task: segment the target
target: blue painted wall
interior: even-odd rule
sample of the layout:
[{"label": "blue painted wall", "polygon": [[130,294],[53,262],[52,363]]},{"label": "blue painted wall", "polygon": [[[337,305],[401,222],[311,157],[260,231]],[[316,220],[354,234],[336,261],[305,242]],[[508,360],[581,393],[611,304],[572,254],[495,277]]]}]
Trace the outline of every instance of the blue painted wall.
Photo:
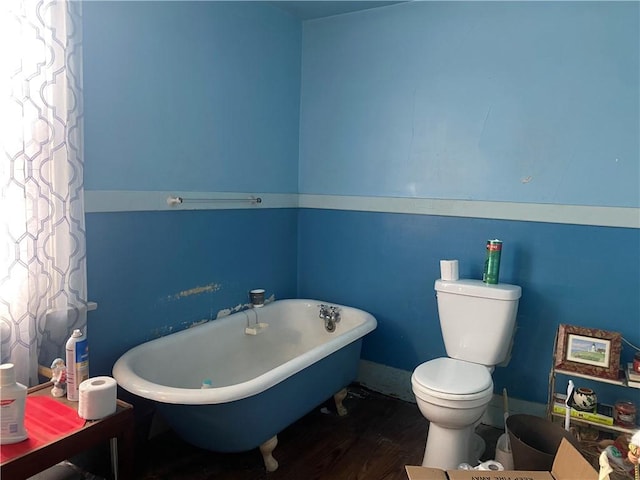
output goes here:
[{"label": "blue painted wall", "polygon": [[[398,368],[411,371],[422,362],[445,355],[433,287],[435,279],[440,278],[439,259],[456,257],[460,262],[460,277],[481,279],[484,264],[486,239],[497,237],[504,241],[499,281],[520,285],[524,291],[519,306],[513,356],[507,368],[496,368],[494,375],[495,392],[501,392],[505,386],[512,397],[545,403],[555,335],[559,323],[617,331],[638,346],[640,334],[639,268],[640,230],[434,216],[317,210],[309,209],[300,212],[300,244],[305,247],[298,264],[300,296],[322,298],[359,307],[369,311],[378,319],[378,328],[364,341],[363,358]],[[625,345],[622,359],[631,360],[633,351]],[[610,403],[622,392],[610,390],[607,394]],[[606,390],[599,386],[597,392]]]},{"label": "blue painted wall", "polygon": [[[300,135],[300,192],[313,194],[406,197],[633,207],[640,207],[639,90],[639,7],[638,3],[576,2],[414,2],[304,23]],[[481,278],[487,238],[500,238],[505,242],[500,280],[523,286],[513,358],[508,368],[499,368],[494,375],[497,393],[505,386],[513,397],[545,403],[555,333],[560,323],[616,330],[638,346],[640,342],[640,237],[636,229],[413,215],[308,210],[300,213],[299,295],[334,299],[371,310],[379,320],[379,328],[365,341],[364,358],[406,370],[444,353],[433,289],[441,258],[459,258],[462,277]],[[632,358],[632,349],[624,347],[623,360]],[[613,401],[620,392],[611,391],[604,400]]]},{"label": "blue painted wall", "polygon": [[417,1],[304,23],[300,137],[300,192],[346,195],[389,196],[636,207],[640,206],[639,123],[639,6],[637,2],[426,2]]},{"label": "blue painted wall", "polygon": [[[638,3],[576,2],[414,2],[304,23],[300,135],[300,192],[311,194],[432,198],[562,204],[634,207],[640,206],[639,91],[639,7]],[[300,215],[299,294],[354,304],[374,312],[380,325],[365,343],[364,358],[409,371],[427,360],[444,354],[433,289],[441,258],[459,258],[462,277],[481,278],[487,238],[500,238],[505,242],[500,280],[523,286],[513,358],[508,368],[499,368],[494,375],[497,393],[505,386],[515,398],[545,403],[555,333],[560,323],[618,331],[635,344],[640,345],[640,237],[637,229],[430,216],[305,209]],[[603,400],[614,401],[621,391],[609,390]],[[632,358],[632,349],[624,346],[623,362]]]},{"label": "blue painted wall", "polygon": [[[415,2],[302,23],[265,2],[88,2],[84,3],[85,144],[85,186],[87,190],[315,193],[327,195],[436,198],[631,207],[640,207],[638,127],[638,3]],[[108,374],[114,361],[131,346],[189,325],[246,301],[246,290],[261,285],[278,298],[312,297],[359,306],[376,314],[380,326],[364,343],[363,358],[410,371],[419,363],[443,354],[433,290],[440,258],[459,258],[462,276],[481,277],[485,240],[498,236],[506,242],[500,279],[524,286],[514,353],[510,367],[495,371],[496,391],[506,386],[513,397],[544,403],[553,336],[559,322],[621,331],[629,340],[640,345],[640,237],[637,229],[449,217],[312,209],[260,209],[256,210],[87,213],[89,296],[100,304],[90,318],[92,375]]]},{"label": "blue painted wall", "polygon": [[[85,185],[86,190],[151,191],[296,192],[297,182],[301,24],[293,17],[264,3],[249,6],[231,2],[108,2],[84,3]],[[88,296],[100,306],[89,318],[92,375],[110,374],[113,363],[126,350],[149,339],[175,331],[248,302],[247,291],[260,286],[278,298],[296,297],[297,211],[268,209],[162,212],[87,213]]]},{"label": "blue painted wall", "polygon": [[86,157],[85,186],[86,190],[146,190],[272,192],[297,192],[297,179],[300,69],[300,22],[266,3],[244,5],[240,2],[91,2],[84,3],[85,143]]},{"label": "blue painted wall", "polygon": [[296,298],[296,257],[290,253],[297,249],[297,211],[290,209],[273,209],[264,211],[240,210],[169,212],[145,212],[86,214],[89,294],[100,307],[91,314],[88,330],[91,340],[91,375],[109,374],[117,358],[135,345],[186,328],[203,320],[215,319],[220,310],[248,303],[248,289],[265,286],[267,296],[274,295],[278,298]]}]

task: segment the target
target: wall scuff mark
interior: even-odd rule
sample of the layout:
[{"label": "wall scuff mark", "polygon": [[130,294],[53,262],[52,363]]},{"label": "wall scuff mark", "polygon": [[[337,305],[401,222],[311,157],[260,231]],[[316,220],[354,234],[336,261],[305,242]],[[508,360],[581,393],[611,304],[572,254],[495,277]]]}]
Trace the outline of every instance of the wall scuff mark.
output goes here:
[{"label": "wall scuff mark", "polygon": [[[193,321],[185,321],[181,323],[179,327],[169,325],[156,328],[150,332],[150,339],[159,338],[180,330],[192,328],[206,323],[210,321],[228,316],[234,313],[252,308],[251,303],[237,304],[235,307],[219,310],[214,318],[211,311],[211,317]],[[197,287],[177,293],[177,294],[166,297],[167,302],[187,297],[204,293],[208,293],[217,291],[221,288],[219,284],[211,284]],[[275,296],[273,293],[270,297],[265,299],[265,304],[275,301]]]},{"label": "wall scuff mark", "polygon": [[162,337],[168,335],[172,333],[174,328],[173,326],[163,326],[155,329],[150,332],[150,338],[153,339]]},{"label": "wall scuff mark", "polygon": [[166,299],[168,301],[172,301],[195,295],[199,295],[205,293],[210,293],[218,291],[221,287],[220,284],[213,283],[203,286],[199,286],[186,290],[177,293],[173,295],[169,295]]},{"label": "wall scuff mark", "polygon": [[[239,304],[229,309],[223,309],[219,311],[216,316],[216,319],[222,318],[228,316],[233,313],[250,308],[251,308],[251,303],[246,303],[244,304]],[[275,301],[275,296],[273,293],[270,297],[265,299],[265,304]]]},{"label": "wall scuff mark", "polygon": [[201,320],[200,320],[192,322],[186,322],[183,324],[187,327],[185,328],[193,328],[193,327],[201,325],[208,322],[210,320],[208,319],[203,319]]},{"label": "wall scuff mark", "polygon": [[233,313],[249,308],[250,308],[250,303],[245,303],[247,304],[239,304],[234,307],[226,309],[219,310],[216,316],[216,319],[222,318],[228,316]]}]

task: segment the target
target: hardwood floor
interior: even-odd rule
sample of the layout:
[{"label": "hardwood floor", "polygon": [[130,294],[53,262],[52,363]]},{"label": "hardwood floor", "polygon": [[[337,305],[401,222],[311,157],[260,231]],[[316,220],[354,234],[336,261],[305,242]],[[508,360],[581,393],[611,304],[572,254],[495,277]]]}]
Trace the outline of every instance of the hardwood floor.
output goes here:
[{"label": "hardwood floor", "polygon": [[[334,402],[327,402],[278,434],[278,444],[273,454],[279,463],[278,471],[266,473],[259,450],[233,454],[218,454],[190,446],[169,432],[157,436],[136,451],[136,479],[243,480],[358,480],[362,479],[385,480],[406,480],[405,464],[419,465],[422,461],[428,425],[415,404],[379,394],[353,384],[344,403],[350,413],[342,418],[336,414]],[[499,430],[481,426],[480,432],[486,439],[489,448],[484,457],[491,458]]]}]

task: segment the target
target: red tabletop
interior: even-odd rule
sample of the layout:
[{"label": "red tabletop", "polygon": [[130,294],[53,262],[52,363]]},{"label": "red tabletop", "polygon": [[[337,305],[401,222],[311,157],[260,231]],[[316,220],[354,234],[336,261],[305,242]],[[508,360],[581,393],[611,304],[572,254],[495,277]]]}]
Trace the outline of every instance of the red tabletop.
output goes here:
[{"label": "red tabletop", "polygon": [[67,434],[81,429],[85,424],[85,420],[77,414],[77,410],[54,399],[46,396],[28,396],[25,405],[25,426],[28,436],[26,440],[17,443],[0,445],[0,462],[4,462],[34,450]]}]

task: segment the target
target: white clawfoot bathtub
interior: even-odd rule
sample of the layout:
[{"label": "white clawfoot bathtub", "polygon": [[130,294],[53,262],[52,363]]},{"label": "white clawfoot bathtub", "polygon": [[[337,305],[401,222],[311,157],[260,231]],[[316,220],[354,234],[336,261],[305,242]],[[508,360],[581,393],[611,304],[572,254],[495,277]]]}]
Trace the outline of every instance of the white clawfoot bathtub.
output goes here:
[{"label": "white clawfoot bathtub", "polygon": [[[263,307],[243,311],[139,345],[122,355],[114,365],[113,374],[119,385],[133,394],[155,401],[158,410],[171,427],[186,441],[199,447],[221,452],[246,451],[260,446],[267,470],[272,471],[278,467],[271,453],[277,442],[277,433],[341,390],[356,378],[362,338],[377,327],[377,321],[371,314],[355,308],[339,305],[340,319],[332,333],[325,329],[325,321],[319,318],[320,300],[277,300]],[[340,402],[342,394],[337,394],[338,411],[344,414]],[[211,388],[200,388],[205,380],[211,380]]]}]

